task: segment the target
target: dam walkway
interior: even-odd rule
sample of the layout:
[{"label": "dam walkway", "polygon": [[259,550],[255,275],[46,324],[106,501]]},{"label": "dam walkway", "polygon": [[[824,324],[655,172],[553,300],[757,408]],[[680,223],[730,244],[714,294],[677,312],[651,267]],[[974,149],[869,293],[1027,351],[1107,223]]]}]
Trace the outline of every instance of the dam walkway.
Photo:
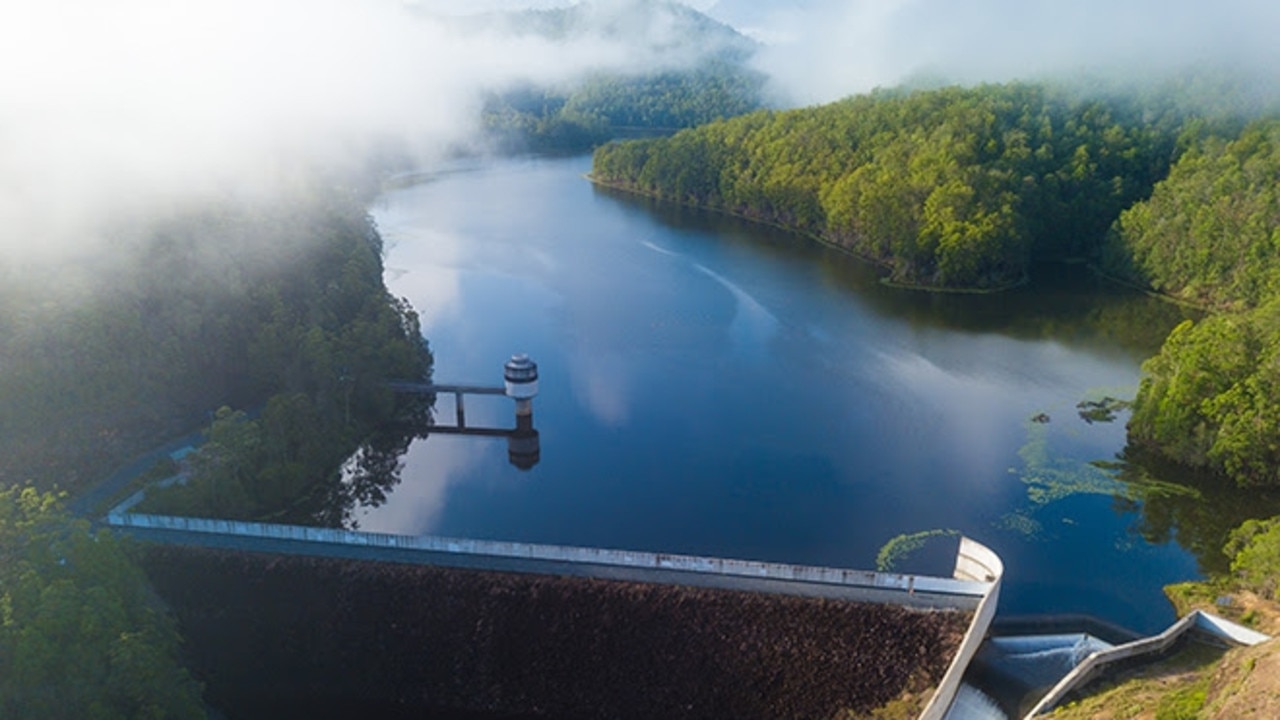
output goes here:
[{"label": "dam walkway", "polygon": [[112,512],[106,518],[107,525],[137,538],[154,542],[235,550],[421,564],[479,570],[560,575],[637,582],[686,585],[742,591],[776,593],[874,603],[890,603],[913,608],[974,610],[992,586],[985,575],[980,579],[959,579],[672,554],[426,536],[409,536],[274,524]]}]

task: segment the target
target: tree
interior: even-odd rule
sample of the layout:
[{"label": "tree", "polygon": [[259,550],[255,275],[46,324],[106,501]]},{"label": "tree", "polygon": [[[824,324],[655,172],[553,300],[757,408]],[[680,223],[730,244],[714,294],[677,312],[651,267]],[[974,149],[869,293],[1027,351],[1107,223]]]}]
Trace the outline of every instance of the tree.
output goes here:
[{"label": "tree", "polygon": [[92,718],[98,720],[141,718],[203,718],[199,686],[178,663],[179,638],[173,624],[150,597],[144,576],[120,540],[105,530],[93,532],[86,521],[68,518],[54,495],[14,486],[0,492],[0,716],[11,720]]},{"label": "tree", "polygon": [[1157,356],[1143,364],[1143,376],[1128,427],[1131,442],[1150,447],[1183,464],[1208,468],[1232,478],[1238,485],[1280,485],[1280,356],[1280,297],[1253,311],[1211,316],[1197,323],[1187,321],[1175,328]]},{"label": "tree", "polygon": [[1280,583],[1280,516],[1264,520],[1248,520],[1232,532],[1223,551],[1231,560],[1231,569],[1241,585],[1273,600],[1277,600],[1277,588]]}]

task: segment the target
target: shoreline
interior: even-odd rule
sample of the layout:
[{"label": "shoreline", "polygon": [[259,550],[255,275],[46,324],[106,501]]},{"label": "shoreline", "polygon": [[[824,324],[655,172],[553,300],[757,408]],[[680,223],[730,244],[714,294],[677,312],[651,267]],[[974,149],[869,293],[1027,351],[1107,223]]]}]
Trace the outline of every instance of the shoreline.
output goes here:
[{"label": "shoreline", "polygon": [[[581,176],[597,187],[680,207],[726,216],[754,224],[775,229],[813,242],[823,247],[836,251],[880,269],[891,269],[893,264],[860,253],[818,234],[723,208],[701,205],[667,198],[655,193],[638,189],[627,185],[603,180],[588,172]],[[887,276],[877,279],[880,284],[895,289],[947,295],[997,295],[1031,284],[1031,278],[1024,273],[1023,277],[1013,282],[990,288],[970,287],[951,287],[896,281]]]}]

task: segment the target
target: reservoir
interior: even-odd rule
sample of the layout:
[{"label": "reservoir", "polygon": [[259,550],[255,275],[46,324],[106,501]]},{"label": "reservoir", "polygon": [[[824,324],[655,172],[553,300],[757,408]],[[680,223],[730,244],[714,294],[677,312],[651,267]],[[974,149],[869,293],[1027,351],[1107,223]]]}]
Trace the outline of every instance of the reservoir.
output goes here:
[{"label": "reservoir", "polygon": [[[949,533],[962,532],[1002,555],[1006,568],[1002,614],[1083,613],[1151,633],[1174,619],[1161,586],[1198,577],[1216,558],[1196,542],[1263,510],[1223,489],[1184,488],[1125,452],[1124,412],[1110,422],[1080,415],[1081,401],[1134,397],[1141,365],[1184,314],[1175,307],[1103,284],[1078,265],[1039,268],[1030,286],[998,295],[935,294],[884,287],[868,264],[781,231],[599,189],[586,180],[590,158],[486,160],[388,190],[370,209],[387,244],[387,285],[419,310],[440,383],[501,384],[503,361],[524,352],[538,362],[541,390],[533,405],[542,458],[530,471],[511,466],[504,439],[431,434],[410,444],[396,482],[347,512],[347,524],[363,530],[618,548],[873,569],[884,546],[900,536],[937,531],[919,552],[906,555],[893,569],[948,575]],[[499,396],[467,398],[467,424],[511,427],[512,402]],[[453,396],[439,396],[436,420],[452,424]],[[1202,518],[1213,493],[1223,494],[1221,517]]]}]

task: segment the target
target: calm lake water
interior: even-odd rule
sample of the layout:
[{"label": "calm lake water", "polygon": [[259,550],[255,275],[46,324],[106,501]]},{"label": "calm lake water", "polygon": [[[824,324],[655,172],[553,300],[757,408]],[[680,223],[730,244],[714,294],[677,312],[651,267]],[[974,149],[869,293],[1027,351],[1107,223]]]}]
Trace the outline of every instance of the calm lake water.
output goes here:
[{"label": "calm lake water", "polygon": [[[1046,267],[1031,288],[994,296],[930,294],[885,288],[866,264],[784,234],[719,216],[669,208],[595,188],[585,178],[590,158],[497,161],[458,169],[385,194],[372,208],[388,246],[387,282],[420,311],[440,383],[500,384],[502,364],[513,352],[528,352],[540,365],[541,391],[534,404],[542,461],[528,472],[509,465],[505,439],[434,435],[410,447],[400,481],[382,505],[357,510],[358,525],[367,530],[653,550],[861,568],[875,568],[878,551],[895,536],[932,530],[957,530],[994,548],[1007,563],[1002,613],[1086,613],[1148,632],[1174,619],[1160,586],[1200,575],[1196,557],[1173,540],[1179,528],[1150,530],[1143,491],[1090,463],[1114,460],[1125,444],[1123,421],[1086,423],[1075,408],[1080,400],[1134,395],[1140,365],[1181,317],[1177,309],[1100,284],[1080,268]],[[512,425],[511,400],[471,397],[466,406],[468,424]],[[895,568],[948,574],[947,541],[936,541]],[[443,395],[436,404],[437,421],[452,423],[453,398]]]}]

